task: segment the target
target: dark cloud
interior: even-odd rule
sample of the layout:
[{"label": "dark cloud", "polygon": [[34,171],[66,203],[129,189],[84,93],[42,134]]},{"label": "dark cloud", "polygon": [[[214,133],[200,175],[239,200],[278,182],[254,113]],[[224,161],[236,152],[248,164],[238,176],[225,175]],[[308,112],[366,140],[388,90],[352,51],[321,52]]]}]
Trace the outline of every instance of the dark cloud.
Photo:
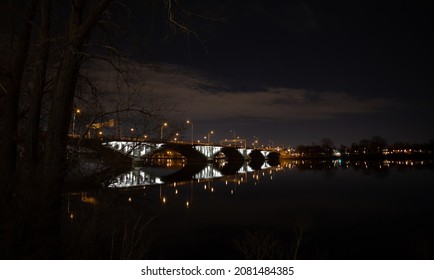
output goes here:
[{"label": "dark cloud", "polygon": [[177,104],[177,119],[192,118],[197,120],[232,119],[242,118],[287,120],[332,118],[339,114],[347,114],[370,113],[380,111],[394,102],[390,100],[378,98],[357,99],[346,93],[329,91],[323,92],[303,89],[283,88],[269,88],[253,91],[240,91],[212,80],[186,67],[170,64],[160,64],[156,71],[155,68],[137,65],[133,66],[134,62],[130,62],[130,68],[134,69],[134,79],[129,80],[129,84],[122,83],[108,65],[104,68],[100,66],[98,72],[93,71],[94,80],[100,79],[98,83],[100,87],[112,92],[111,96],[121,96],[127,99],[131,94],[163,98],[170,103]]}]

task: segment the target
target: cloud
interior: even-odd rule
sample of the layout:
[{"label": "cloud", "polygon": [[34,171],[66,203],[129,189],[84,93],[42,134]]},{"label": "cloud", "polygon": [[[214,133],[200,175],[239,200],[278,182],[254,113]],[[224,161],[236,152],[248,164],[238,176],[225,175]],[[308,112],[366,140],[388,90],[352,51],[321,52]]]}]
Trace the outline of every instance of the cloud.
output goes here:
[{"label": "cloud", "polygon": [[[142,95],[164,98],[167,103],[176,104],[176,109],[172,116],[180,119],[191,118],[197,120],[244,119],[259,120],[313,120],[334,118],[343,114],[368,114],[383,111],[389,107],[394,106],[390,100],[379,98],[362,99],[343,92],[325,91],[279,87],[273,87],[242,91],[234,89],[230,86],[214,80],[188,68],[172,64],[160,64],[156,67],[145,66],[141,67],[134,67],[132,82],[133,87],[139,90]],[[129,89],[124,86],[120,87],[118,82],[106,73],[103,74],[98,72],[110,71],[106,68],[98,67],[99,71],[93,72],[95,77],[105,77],[106,89],[121,92],[123,96]]]},{"label": "cloud", "polygon": [[151,92],[162,95],[167,95],[169,100],[176,103],[179,112],[192,118],[206,120],[228,118],[276,119],[283,120],[316,119],[332,118],[341,114],[361,114],[378,112],[390,106],[390,101],[382,98],[364,99],[357,98],[342,92],[326,91],[322,92],[304,89],[282,88],[275,88],[271,87],[259,90],[247,91],[232,90],[230,85],[222,85],[219,81],[214,81],[191,70],[180,66],[166,64],[161,66],[159,70],[145,75],[149,79],[146,88]]}]

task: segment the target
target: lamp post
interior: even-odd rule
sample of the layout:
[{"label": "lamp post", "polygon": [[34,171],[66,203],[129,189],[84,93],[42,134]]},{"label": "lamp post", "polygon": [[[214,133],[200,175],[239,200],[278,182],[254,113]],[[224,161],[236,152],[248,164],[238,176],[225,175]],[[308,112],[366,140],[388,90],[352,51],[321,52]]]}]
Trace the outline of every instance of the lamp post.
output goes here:
[{"label": "lamp post", "polygon": [[253,138],[253,144],[254,148],[258,148],[259,140],[259,138],[255,136]]},{"label": "lamp post", "polygon": [[162,141],[163,137],[163,130],[165,126],[169,126],[168,125],[166,122],[161,125],[160,134],[160,141]]},{"label": "lamp post", "polygon": [[210,140],[211,134],[215,133],[212,131],[211,130],[208,134],[208,143],[209,145],[211,141]]},{"label": "lamp post", "polygon": [[191,124],[191,142],[192,146],[194,142],[194,134],[193,130],[194,130],[193,122],[191,120],[187,120],[186,122],[187,124]]},{"label": "lamp post", "polygon": [[230,130],[230,132],[233,132],[233,139],[235,140],[236,139],[235,136],[236,134],[234,130]]},{"label": "lamp post", "polygon": [[75,128],[76,116],[81,113],[80,108],[79,110],[78,108],[74,110],[73,115],[72,131],[72,137],[75,138]]}]

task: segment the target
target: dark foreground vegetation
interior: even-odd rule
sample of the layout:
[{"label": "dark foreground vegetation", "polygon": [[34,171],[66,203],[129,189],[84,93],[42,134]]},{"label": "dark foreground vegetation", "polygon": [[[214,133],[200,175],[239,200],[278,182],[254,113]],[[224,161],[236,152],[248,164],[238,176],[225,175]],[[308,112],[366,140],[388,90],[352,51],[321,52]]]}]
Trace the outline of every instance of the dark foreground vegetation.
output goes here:
[{"label": "dark foreground vegetation", "polygon": [[[70,149],[80,148],[68,146],[68,135],[79,138],[92,134],[100,135],[102,125],[114,126],[115,121],[118,125],[118,134],[123,133],[120,123],[135,120],[141,124],[140,134],[158,131],[162,119],[171,106],[150,98],[145,101],[140,89],[130,87],[129,80],[134,70],[125,53],[142,52],[141,46],[162,43],[152,41],[157,38],[170,37],[180,33],[190,33],[190,29],[177,21],[183,11],[176,1],[164,0],[147,1],[79,0],[64,1],[40,0],[2,1],[0,12],[0,197],[0,252],[2,258],[65,258],[61,214],[67,184],[65,180],[71,170],[71,164],[74,160]],[[100,83],[94,72],[95,68],[103,68],[114,75],[109,79],[114,85],[110,91]],[[86,118],[86,122],[78,129],[78,117]],[[137,23],[147,27],[140,32],[134,29]],[[137,11],[143,12],[140,17],[135,17]]]}]

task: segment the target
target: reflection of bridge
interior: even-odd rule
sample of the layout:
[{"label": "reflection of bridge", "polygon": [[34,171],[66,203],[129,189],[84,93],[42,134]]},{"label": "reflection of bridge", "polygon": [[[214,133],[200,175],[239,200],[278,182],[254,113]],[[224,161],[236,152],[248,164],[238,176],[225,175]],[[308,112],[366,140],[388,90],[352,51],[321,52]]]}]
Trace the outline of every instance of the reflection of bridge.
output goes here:
[{"label": "reflection of bridge", "polygon": [[128,155],[134,159],[142,159],[151,158],[158,154],[162,154],[173,151],[179,154],[189,162],[200,162],[211,161],[215,159],[225,159],[229,162],[253,160],[251,161],[263,161],[267,159],[276,159],[279,157],[279,153],[275,151],[245,148],[217,145],[212,145],[176,143],[159,143],[139,141],[111,141],[103,143],[105,146],[127,155]]},{"label": "reflection of bridge", "polygon": [[[226,171],[222,168],[212,164],[197,165],[189,166],[188,164],[179,169],[166,169],[163,167],[158,168],[152,167],[136,167],[129,171],[118,176],[110,181],[107,187],[119,188],[145,186],[160,185],[174,182],[179,183],[186,182],[192,180],[203,180],[220,178],[225,176],[229,176],[241,174],[245,174],[253,172],[267,169],[271,167],[267,162],[262,163],[260,166],[252,167],[245,162],[240,164],[235,164],[233,167]],[[164,168],[165,172],[161,173]],[[172,170],[168,172],[167,170]]]}]

